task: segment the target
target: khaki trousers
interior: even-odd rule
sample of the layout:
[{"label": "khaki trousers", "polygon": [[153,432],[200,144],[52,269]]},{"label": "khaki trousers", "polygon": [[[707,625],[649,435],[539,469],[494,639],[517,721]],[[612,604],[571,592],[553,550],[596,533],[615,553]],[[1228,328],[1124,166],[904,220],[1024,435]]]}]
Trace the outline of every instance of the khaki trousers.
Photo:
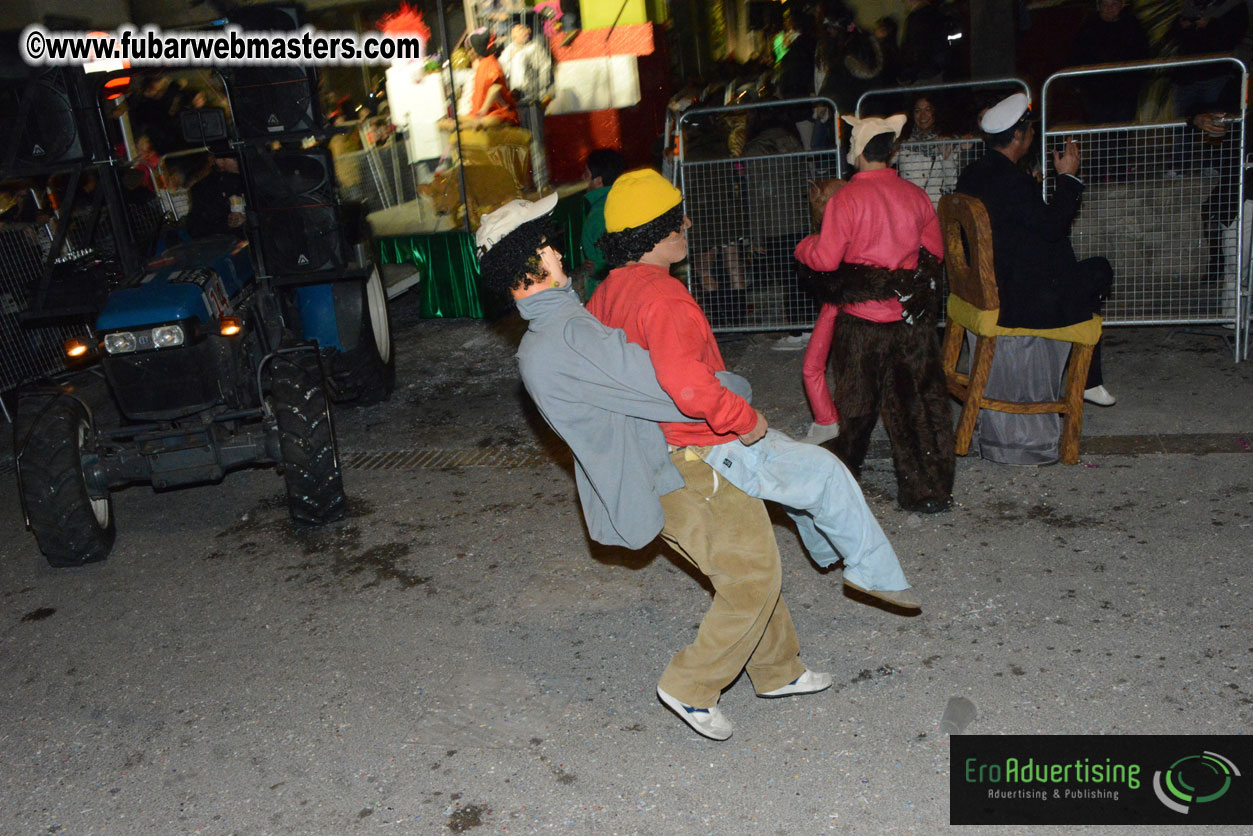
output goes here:
[{"label": "khaki trousers", "polygon": [[682,702],[701,709],[716,706],[722,690],[746,669],[758,694],[776,689],[794,680],[807,669],[798,657],[799,643],[786,605],[781,596],[781,563],[771,523],[763,502],[740,491],[700,460],[689,461],[682,448],[670,456],[686,482],[684,488],[660,497],[666,519],[661,538],[709,579],[715,590],[713,602],[700,624],[695,641],[675,655],[661,677],[659,687]]}]

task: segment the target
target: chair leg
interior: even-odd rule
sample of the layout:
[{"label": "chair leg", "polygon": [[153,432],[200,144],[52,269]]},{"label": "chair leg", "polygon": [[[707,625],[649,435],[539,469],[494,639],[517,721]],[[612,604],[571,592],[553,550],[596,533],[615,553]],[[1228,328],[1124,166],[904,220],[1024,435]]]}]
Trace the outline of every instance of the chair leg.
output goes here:
[{"label": "chair leg", "polygon": [[951,376],[956,373],[957,364],[960,356],[961,346],[966,329],[956,323],[949,317],[946,322],[945,336],[942,353],[942,366],[946,377],[951,380]]},{"label": "chair leg", "polygon": [[997,338],[979,335],[976,340],[975,350],[972,358],[969,381],[955,436],[955,452],[959,455],[967,455],[978,414],[982,406],[984,391],[990,372],[995,350]]},{"label": "chair leg", "polygon": [[1072,355],[1068,367],[1064,391],[1065,407],[1062,432],[1059,448],[1059,457],[1062,464],[1071,465],[1078,463],[1079,438],[1081,434],[1084,406],[1083,393],[1093,354],[1093,346],[1074,344],[1072,348]]}]

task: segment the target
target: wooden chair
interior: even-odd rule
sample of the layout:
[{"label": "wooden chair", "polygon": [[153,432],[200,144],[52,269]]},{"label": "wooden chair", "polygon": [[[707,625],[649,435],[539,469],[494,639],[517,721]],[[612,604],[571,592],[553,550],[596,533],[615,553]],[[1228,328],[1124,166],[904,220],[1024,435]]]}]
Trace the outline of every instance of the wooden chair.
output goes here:
[{"label": "wooden chair", "polygon": [[[982,201],[964,194],[951,194],[940,199],[939,214],[944,239],[946,272],[949,285],[943,359],[947,388],[964,405],[957,425],[955,450],[960,456],[968,453],[979,409],[1020,414],[1059,413],[1064,417],[1058,456],[1063,464],[1077,464],[1084,405],[1083,394],[1094,347],[1101,336],[1101,317],[1057,329],[1002,328],[998,325],[999,299],[995,277],[990,220]],[[1073,344],[1060,400],[1043,402],[1012,402],[985,398],[984,391],[994,359],[997,339],[1002,336],[1035,336]],[[967,330],[977,335],[969,375],[958,372],[956,368]]]}]

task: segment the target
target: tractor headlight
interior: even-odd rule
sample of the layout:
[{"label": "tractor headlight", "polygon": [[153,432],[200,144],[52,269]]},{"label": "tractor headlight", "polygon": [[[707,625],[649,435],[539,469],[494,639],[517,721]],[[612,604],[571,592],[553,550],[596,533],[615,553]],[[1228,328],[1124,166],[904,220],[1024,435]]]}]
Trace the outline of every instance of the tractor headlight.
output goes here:
[{"label": "tractor headlight", "polygon": [[180,325],[167,325],[157,327],[152,330],[152,340],[154,348],[164,348],[178,346],[184,344],[184,331]]},{"label": "tractor headlight", "polygon": [[110,354],[116,354],[132,352],[136,350],[137,342],[134,334],[130,332],[115,332],[106,334],[104,338],[104,343],[105,351]]}]

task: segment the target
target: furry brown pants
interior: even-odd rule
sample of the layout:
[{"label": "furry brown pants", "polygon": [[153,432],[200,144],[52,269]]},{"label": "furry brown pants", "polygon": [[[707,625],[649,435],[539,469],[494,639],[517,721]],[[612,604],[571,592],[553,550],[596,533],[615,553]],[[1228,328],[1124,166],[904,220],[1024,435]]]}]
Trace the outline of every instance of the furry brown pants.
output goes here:
[{"label": "furry brown pants", "polygon": [[834,400],[839,415],[840,435],[827,445],[858,477],[876,421],[881,416],[890,439],[901,507],[911,511],[930,499],[947,504],[951,497],[955,464],[953,418],[941,362],[940,345],[935,328],[928,323],[874,323],[848,314],[837,317],[830,362],[834,373]]}]

